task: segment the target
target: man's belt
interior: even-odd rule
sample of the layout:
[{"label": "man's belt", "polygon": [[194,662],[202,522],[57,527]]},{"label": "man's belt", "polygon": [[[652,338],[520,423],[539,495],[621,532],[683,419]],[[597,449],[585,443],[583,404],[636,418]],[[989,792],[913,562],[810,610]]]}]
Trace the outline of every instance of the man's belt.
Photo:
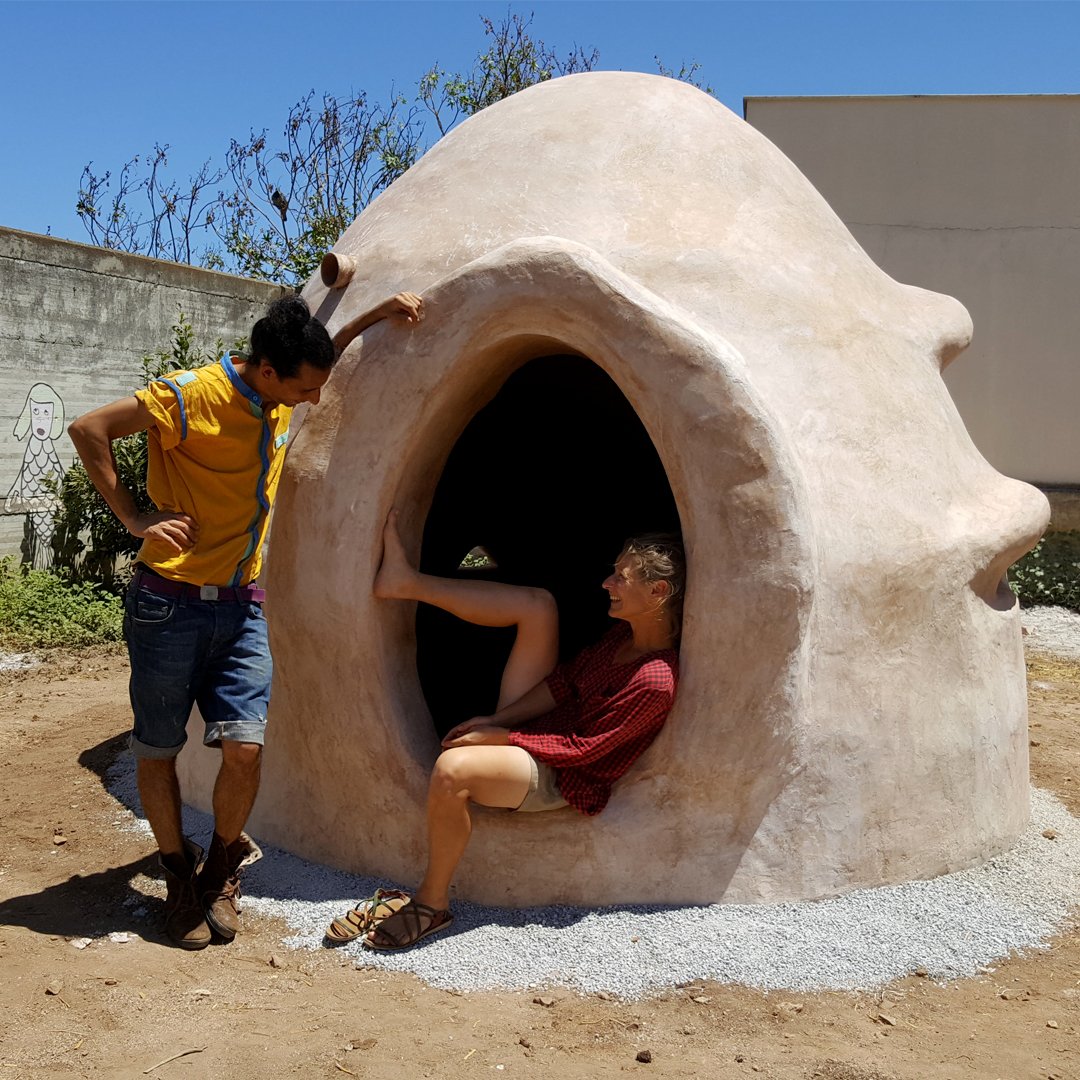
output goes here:
[{"label": "man's belt", "polygon": [[155,594],[169,597],[224,602],[251,603],[264,603],[266,598],[266,591],[253,585],[237,586],[194,585],[164,578],[141,566],[136,569],[135,578],[137,586]]}]

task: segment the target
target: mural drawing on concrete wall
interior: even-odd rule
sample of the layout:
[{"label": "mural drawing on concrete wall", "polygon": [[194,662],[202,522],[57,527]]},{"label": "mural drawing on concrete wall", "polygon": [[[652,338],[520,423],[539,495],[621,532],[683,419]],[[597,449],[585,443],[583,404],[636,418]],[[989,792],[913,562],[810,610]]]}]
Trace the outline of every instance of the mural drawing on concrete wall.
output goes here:
[{"label": "mural drawing on concrete wall", "polygon": [[36,566],[48,565],[51,560],[51,542],[54,518],[54,499],[46,483],[48,477],[59,482],[65,472],[56,450],[55,441],[63,431],[65,415],[62,399],[51,385],[38,382],[30,388],[23,408],[13,430],[14,438],[26,442],[19,472],[5,498],[5,510],[11,513],[27,513],[27,536],[30,560]]}]

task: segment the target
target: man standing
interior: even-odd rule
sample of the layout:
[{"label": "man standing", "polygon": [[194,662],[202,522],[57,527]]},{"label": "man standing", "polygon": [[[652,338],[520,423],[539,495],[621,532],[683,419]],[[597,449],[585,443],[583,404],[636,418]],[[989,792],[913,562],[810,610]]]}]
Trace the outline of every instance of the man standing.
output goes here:
[{"label": "man standing", "polygon": [[[231,941],[239,927],[239,873],[262,854],[243,830],[257,793],[272,670],[258,578],[263,544],[286,448],[292,407],[304,401],[316,405],[338,355],[354,336],[383,317],[422,318],[421,298],[403,292],[351,323],[333,341],[297,295],[278,299],[252,329],[250,357],[223,356],[217,364],[171,375],[130,396],[86,414],[70,424],[69,434],[93,483],[128,531],[144,540],[125,600],[125,632],[131,665],[130,693],[134,722],[131,740],[143,808],[154,834],[167,887],[165,931],[174,943],[189,950],[206,947],[214,932]],[[206,723],[204,744],[222,749],[222,761],[213,792],[214,834],[204,863],[202,848],[183,836],[176,758],[186,739],[187,719],[196,702]],[[158,510],[140,514],[130,492],[120,484],[111,442],[143,430],[148,431],[148,492]]]}]

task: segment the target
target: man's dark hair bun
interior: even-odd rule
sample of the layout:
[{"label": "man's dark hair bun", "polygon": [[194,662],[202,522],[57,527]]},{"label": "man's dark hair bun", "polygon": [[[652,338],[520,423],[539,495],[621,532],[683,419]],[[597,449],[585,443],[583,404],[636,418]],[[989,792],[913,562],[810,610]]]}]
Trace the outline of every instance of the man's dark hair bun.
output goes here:
[{"label": "man's dark hair bun", "polygon": [[321,370],[330,370],[336,358],[328,332],[319,320],[312,317],[308,305],[300,296],[294,294],[279,298],[271,303],[265,316],[256,322],[251,334],[251,358],[257,362],[265,361],[271,365],[280,378],[295,377],[303,362]]},{"label": "man's dark hair bun", "polygon": [[271,303],[266,316],[270,321],[273,328],[284,336],[299,336],[311,318],[310,310],[307,304],[300,296],[292,295],[279,298]]}]

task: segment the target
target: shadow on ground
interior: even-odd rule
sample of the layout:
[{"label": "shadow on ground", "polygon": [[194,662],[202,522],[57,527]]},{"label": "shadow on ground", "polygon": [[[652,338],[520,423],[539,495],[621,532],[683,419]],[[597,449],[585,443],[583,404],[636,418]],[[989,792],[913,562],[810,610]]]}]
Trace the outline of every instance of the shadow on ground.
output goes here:
[{"label": "shadow on ground", "polygon": [[132,886],[132,880],[141,873],[153,873],[153,859],[147,856],[140,859],[90,875],[77,875],[40,891],[12,897],[0,903],[0,925],[23,927],[41,935],[69,937],[100,937],[113,932],[128,932],[157,941],[166,940],[151,932],[148,936],[146,911],[157,911],[164,905],[161,899],[148,896]]}]

